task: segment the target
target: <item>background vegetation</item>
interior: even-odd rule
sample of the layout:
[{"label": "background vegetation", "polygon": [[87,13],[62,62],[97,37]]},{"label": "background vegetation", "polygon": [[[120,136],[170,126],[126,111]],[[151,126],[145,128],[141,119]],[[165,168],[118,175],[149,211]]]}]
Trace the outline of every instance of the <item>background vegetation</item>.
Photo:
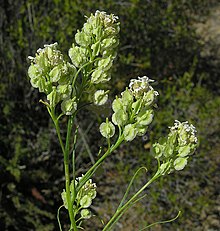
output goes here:
[{"label": "background vegetation", "polygon": [[[152,1],[132,0],[122,1],[105,0],[89,1],[49,0],[45,1],[35,0],[2,0],[0,9],[0,120],[0,230],[44,231],[57,230],[56,211],[61,202],[60,194],[64,184],[62,158],[53,127],[45,109],[38,101],[42,96],[30,86],[27,71],[29,64],[27,55],[33,55],[39,47],[57,41],[60,45],[60,49],[66,54],[73,41],[76,30],[81,28],[84,22],[84,15],[89,15],[97,9],[118,15],[121,23],[120,44],[117,61],[113,71],[113,78],[109,86],[112,90],[112,95],[117,94],[124,88],[131,78],[144,75],[156,80],[155,88],[160,94],[156,116],[150,133],[128,145],[124,144],[106,163],[94,180],[98,186],[98,197],[93,206],[93,211],[97,216],[87,223],[86,230],[100,230],[102,225],[99,219],[108,220],[116,207],[129,180],[138,166],[146,165],[149,171],[145,177],[140,177],[134,188],[138,188],[141,184],[155,169],[156,164],[150,154],[151,143],[157,138],[166,134],[174,119],[188,120],[197,127],[200,144],[199,149],[183,172],[171,175],[154,184],[145,192],[149,195],[139,204],[130,210],[119,223],[115,230],[135,230],[155,221],[174,217],[180,209],[184,212],[177,222],[155,227],[151,230],[219,230],[220,200],[219,191],[220,135],[220,81],[219,75],[220,53],[218,49],[220,43],[219,18],[220,6],[217,0],[172,0]],[[79,176],[88,167],[90,160],[96,159],[97,145],[100,141],[101,135],[97,134],[98,124],[109,110],[90,108],[94,113],[86,111],[78,119],[81,137],[79,141],[77,162]],[[65,211],[61,212],[62,223],[66,222]]]}]

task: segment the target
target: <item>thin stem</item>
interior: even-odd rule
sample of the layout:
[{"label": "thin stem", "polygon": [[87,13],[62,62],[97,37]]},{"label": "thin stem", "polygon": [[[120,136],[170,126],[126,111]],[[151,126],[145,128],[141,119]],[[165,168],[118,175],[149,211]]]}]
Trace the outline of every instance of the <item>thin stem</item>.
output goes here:
[{"label": "thin stem", "polygon": [[79,74],[82,70],[84,68],[90,64],[91,64],[97,60],[98,58],[97,59],[90,61],[86,63],[82,66],[79,68],[74,77],[72,82],[72,86],[74,86],[76,79]]},{"label": "thin stem", "polygon": [[60,209],[65,206],[63,205],[59,207],[57,213],[57,218],[59,226],[60,231],[62,231],[62,228],[59,217],[60,213]]},{"label": "thin stem", "polygon": [[79,127],[77,127],[75,131],[74,140],[73,146],[72,159],[72,171],[73,177],[72,175],[73,181],[73,197],[72,202],[76,201],[75,200],[76,195],[75,180],[76,176],[75,171],[75,158],[76,144],[77,140],[78,130]]},{"label": "thin stem", "polygon": [[107,231],[111,230],[112,227],[121,215],[123,213],[134,203],[136,199],[143,191],[144,190],[155,180],[160,176],[160,173],[157,171],[153,177],[137,192],[120,208],[119,208],[109,221],[104,228],[103,231]]},{"label": "thin stem", "polygon": [[142,167],[138,169],[132,178],[123,197],[116,211],[118,211],[123,205],[123,204],[127,197],[131,187],[135,179],[140,171],[144,169],[147,173],[147,169],[146,167]]},{"label": "thin stem", "polygon": [[77,231],[77,228],[73,212],[73,205],[71,200],[70,189],[70,183],[69,164],[69,143],[72,126],[72,119],[70,116],[68,123],[67,137],[65,146],[65,148],[61,137],[59,123],[56,116],[53,108],[51,109],[48,108],[48,111],[54,123],[55,127],[58,137],[59,141],[64,157],[64,162],[65,180],[66,195],[68,210],[71,223],[71,229],[74,229],[72,230]]},{"label": "thin stem", "polygon": [[119,136],[119,137],[116,143],[101,156],[96,162],[86,173],[82,178],[79,183],[76,190],[77,190],[77,193],[81,188],[87,181],[95,172],[102,162],[106,159],[108,155],[112,153],[123,141],[124,140],[123,136]]},{"label": "thin stem", "polygon": [[63,142],[61,137],[59,124],[57,119],[53,110],[51,110],[50,114],[52,119],[54,123],[58,138],[60,144],[63,154],[65,154],[65,150]]},{"label": "thin stem", "polygon": [[138,231],[142,231],[151,227],[158,224],[163,224],[172,222],[178,218],[181,214],[181,211],[179,211],[177,215],[175,215],[177,216],[173,218],[168,220],[160,221],[154,223],[149,225],[144,228]]},{"label": "thin stem", "polygon": [[69,162],[69,157],[70,141],[70,137],[73,124],[73,118],[71,115],[68,120],[67,132],[66,139],[65,149],[64,156],[64,163],[65,177],[66,195],[67,202],[69,215],[71,222],[71,229],[72,227],[74,231],[78,230],[77,229],[76,223],[73,211],[73,201],[71,200],[70,185],[70,179]]},{"label": "thin stem", "polygon": [[72,227],[74,231],[77,231],[77,228],[74,215],[73,210],[73,205],[71,200],[70,187],[70,180],[69,167],[69,163],[67,163],[67,158],[64,158],[64,164],[65,174],[66,192],[66,196],[68,208],[69,215],[71,223],[71,229]]}]

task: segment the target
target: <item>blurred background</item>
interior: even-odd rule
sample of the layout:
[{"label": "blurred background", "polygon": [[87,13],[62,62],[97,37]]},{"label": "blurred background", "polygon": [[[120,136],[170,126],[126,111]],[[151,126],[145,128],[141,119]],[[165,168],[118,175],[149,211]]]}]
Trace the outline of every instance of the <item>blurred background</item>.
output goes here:
[{"label": "blurred background", "polygon": [[[58,42],[60,48],[67,58],[68,50],[74,41],[74,35],[78,29],[82,28],[85,18],[98,9],[118,15],[121,23],[120,44],[109,87],[111,91],[111,99],[125,88],[131,78],[146,75],[155,80],[154,88],[160,93],[155,118],[148,133],[143,137],[122,145],[106,162],[93,179],[98,185],[98,195],[92,206],[94,217],[84,223],[86,230],[101,230],[102,224],[100,220],[107,221],[116,209],[129,181],[139,166],[146,166],[149,170],[147,174],[139,177],[132,188],[133,193],[156,171],[156,163],[150,153],[151,144],[160,137],[166,135],[175,118],[181,121],[188,120],[197,127],[200,146],[185,169],[165,177],[152,184],[146,191],[147,197],[130,209],[116,226],[114,230],[131,231],[138,230],[155,221],[174,218],[180,209],[183,213],[177,221],[167,224],[154,226],[150,230],[179,231],[216,231],[220,229],[220,124],[220,5],[218,0],[126,0],[117,1],[109,0],[44,0],[0,0],[0,7],[0,205],[0,230],[45,231],[59,230],[56,218],[57,209],[62,203],[60,194],[64,186],[62,155],[52,123],[45,108],[39,103],[39,99],[45,97],[31,87],[27,74],[29,64],[28,55],[34,56],[37,49],[45,44]],[[77,149],[77,174],[81,175],[91,165],[91,161],[97,158],[98,146],[104,141],[98,131],[99,124],[110,111],[102,108],[91,108],[84,112],[78,118],[80,136]],[[65,210],[61,210],[61,222],[65,228],[68,222]],[[63,133],[65,128],[65,118],[63,124]]]}]

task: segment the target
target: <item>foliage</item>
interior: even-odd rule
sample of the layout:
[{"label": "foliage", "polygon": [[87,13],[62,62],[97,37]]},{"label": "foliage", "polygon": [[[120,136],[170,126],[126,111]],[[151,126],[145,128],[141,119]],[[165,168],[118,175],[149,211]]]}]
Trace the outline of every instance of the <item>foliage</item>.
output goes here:
[{"label": "foliage", "polygon": [[[201,142],[200,151],[195,162],[191,163],[195,172],[176,179],[177,184],[185,185],[192,191],[187,193],[180,192],[180,200],[188,198],[196,210],[190,212],[190,206],[185,202],[187,222],[181,222],[182,227],[197,227],[195,220],[199,222],[202,227],[212,222],[209,217],[216,214],[212,205],[216,199],[218,193],[215,188],[217,184],[216,175],[219,145],[219,118],[219,94],[219,68],[209,62],[213,57],[200,57],[201,44],[192,26],[194,22],[205,20],[211,6],[215,6],[216,1],[147,1],[93,1],[67,1],[52,0],[45,2],[34,0],[8,1],[4,0],[0,7],[1,16],[0,57],[0,97],[1,105],[0,126],[1,130],[0,135],[0,159],[1,187],[0,230],[27,230],[45,227],[45,223],[51,223],[47,230],[57,229],[55,217],[50,215],[58,208],[53,205],[60,202],[59,194],[62,179],[58,177],[62,171],[60,155],[56,154],[57,147],[54,136],[54,132],[44,110],[38,104],[39,94],[31,89],[26,77],[27,63],[27,56],[46,43],[52,43],[58,40],[62,45],[62,52],[66,53],[68,47],[73,41],[73,35],[83,24],[83,15],[87,15],[97,9],[113,12],[118,15],[122,24],[120,52],[116,68],[118,74],[113,73],[113,85],[116,92],[120,91],[131,77],[137,74],[148,74],[151,78],[160,80],[160,84],[157,88],[161,96],[158,103],[160,110],[155,113],[155,122],[151,134],[152,139],[159,137],[166,132],[160,128],[170,126],[173,119],[177,117],[183,120],[187,117],[197,125]],[[119,161],[127,163],[125,179],[129,178],[130,169],[134,168],[139,162],[151,164],[146,151],[149,146],[148,133],[143,140],[134,141],[135,146],[133,152],[129,146],[124,146],[119,152],[114,164],[107,162],[110,170],[106,178],[106,184],[111,184],[112,180],[109,176],[114,176],[117,171],[122,172]],[[91,153],[97,151],[93,144],[99,142],[99,137],[95,136],[93,130],[97,126],[91,114],[84,112],[82,130],[85,140],[80,141],[87,145],[87,151],[80,149],[82,158],[87,161],[92,157]],[[152,189],[152,195],[158,195],[162,210],[167,191],[160,195]],[[204,169],[204,173],[195,178],[198,169]],[[99,120],[107,111],[99,109]],[[203,211],[203,219],[198,215],[198,211]],[[138,155],[124,155],[127,151]],[[86,132],[89,127],[92,132],[90,136]],[[161,187],[165,188],[166,182],[162,182]],[[44,209],[47,213],[42,214],[40,208]],[[48,187],[45,182],[53,182]],[[124,219],[121,224],[128,225]],[[97,107],[91,109],[97,112]],[[194,65],[193,73],[190,69]],[[156,207],[154,217],[158,211]],[[39,195],[43,196],[45,203]],[[207,205],[204,210],[203,203]],[[78,160],[78,165],[83,167]],[[25,228],[24,223],[29,224]]]}]

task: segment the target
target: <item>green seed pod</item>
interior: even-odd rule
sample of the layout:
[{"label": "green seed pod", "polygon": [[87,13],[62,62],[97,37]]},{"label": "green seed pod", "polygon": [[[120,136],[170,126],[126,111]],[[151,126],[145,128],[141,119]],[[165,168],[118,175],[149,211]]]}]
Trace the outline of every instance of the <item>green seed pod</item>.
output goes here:
[{"label": "green seed pod", "polygon": [[131,106],[133,102],[133,96],[129,90],[127,88],[125,91],[121,93],[122,97],[121,100],[123,105],[125,105],[127,107],[131,107]]},{"label": "green seed pod", "polygon": [[156,144],[153,144],[152,148],[155,159],[156,157],[157,159],[162,157],[164,152],[164,147],[165,149],[164,145],[163,145],[159,143],[154,143]]},{"label": "green seed pod", "polygon": [[91,83],[96,84],[100,83],[104,83],[110,80],[110,76],[109,73],[102,69],[96,69],[92,74],[91,79]]},{"label": "green seed pod", "polygon": [[150,106],[154,103],[155,99],[155,95],[156,97],[155,92],[153,89],[149,90],[148,92],[144,92],[143,99],[143,100],[145,104],[145,106]]},{"label": "green seed pod", "polygon": [[110,69],[112,65],[113,61],[111,56],[110,56],[106,58],[104,58],[98,61],[98,68],[100,68],[106,71]]},{"label": "green seed pod", "polygon": [[[39,74],[38,67],[37,69],[36,65],[33,64],[32,63],[28,69],[28,74],[31,79],[37,78],[37,77]],[[35,86],[31,85],[36,88],[37,88],[37,85],[33,85]]]},{"label": "green seed pod", "polygon": [[62,69],[62,65],[57,65],[59,66],[55,66],[49,73],[49,77],[50,75],[51,82],[58,82],[61,76],[62,72],[61,73]]},{"label": "green seed pod", "polygon": [[165,175],[167,172],[169,175],[171,168],[171,164],[169,161],[160,165],[159,170],[161,175]]},{"label": "green seed pod", "polygon": [[153,110],[152,109],[145,111],[143,110],[139,113],[138,114],[136,118],[137,124],[143,126],[147,126],[153,121],[154,113],[153,115]]},{"label": "green seed pod", "polygon": [[179,171],[183,169],[187,164],[187,159],[189,158],[184,158],[181,157],[177,158],[174,162],[174,166],[175,170]]},{"label": "green seed pod", "polygon": [[91,45],[93,46],[91,46],[92,52],[92,56],[94,57],[99,55],[100,50],[101,46],[100,41],[97,42]]},{"label": "green seed pod", "polygon": [[70,97],[72,92],[72,85],[71,85],[65,84],[67,85],[58,85],[57,90],[57,91],[59,94],[62,100]]},{"label": "green seed pod", "polygon": [[54,85],[53,89],[50,94],[47,95],[47,100],[48,100],[50,105],[53,107],[55,107],[59,102],[61,99],[59,93],[58,93],[56,88]]},{"label": "green seed pod", "polygon": [[64,114],[68,115],[72,115],[77,109],[77,104],[75,100],[76,99],[75,97],[72,99],[68,99],[64,100],[61,104],[61,110],[62,110]]},{"label": "green seed pod", "polygon": [[90,188],[88,191],[87,195],[93,199],[96,197],[97,193],[96,191],[96,187],[94,188]]},{"label": "green seed pod", "polygon": [[128,114],[123,110],[119,110],[112,115],[112,120],[115,125],[123,126],[124,125],[127,123],[129,118],[128,119]]},{"label": "green seed pod", "polygon": [[102,105],[103,105],[107,102],[108,98],[108,91],[100,90],[99,90],[95,92],[94,97],[94,103],[99,106]]},{"label": "green seed pod", "polygon": [[143,104],[142,101],[143,103],[142,99],[140,99],[138,100],[133,103],[132,104],[132,109],[134,110],[134,114],[137,115],[140,111],[142,107]]},{"label": "green seed pod", "polygon": [[81,216],[83,219],[87,219],[91,218],[92,215],[91,214],[90,210],[86,209],[82,209],[80,212]]},{"label": "green seed pod", "polygon": [[63,201],[63,204],[66,209],[68,209],[68,206],[66,197],[66,193],[64,189],[63,190],[62,194],[61,192],[61,197]]},{"label": "green seed pod", "polygon": [[142,126],[135,124],[135,126],[137,130],[138,133],[137,134],[138,136],[142,136],[147,132],[148,126]]},{"label": "green seed pod", "polygon": [[85,48],[91,44],[91,37],[87,34],[83,32],[81,32],[78,30],[75,36],[75,39],[76,43],[82,47],[86,47]]},{"label": "green seed pod", "polygon": [[116,112],[120,110],[124,110],[124,108],[121,98],[118,98],[116,95],[116,97],[112,104],[112,108],[114,112]]},{"label": "green seed pod", "polygon": [[185,157],[189,155],[190,155],[191,151],[190,145],[186,145],[188,146],[179,147],[178,152],[180,157]]},{"label": "green seed pod", "polygon": [[138,131],[137,130],[133,124],[130,124],[126,125],[123,132],[124,138],[126,141],[132,141],[136,136]]},{"label": "green seed pod", "polygon": [[69,49],[69,53],[68,53],[70,58],[72,62],[75,67],[79,67],[83,65],[87,60],[86,49],[81,47],[75,46],[73,43],[72,48]]},{"label": "green seed pod", "polygon": [[86,208],[90,207],[90,206],[92,203],[92,198],[87,195],[86,195],[82,197],[80,201],[80,204],[82,208]]},{"label": "green seed pod", "polygon": [[103,137],[108,138],[112,138],[110,137],[114,136],[115,132],[115,127],[112,123],[108,121],[108,117],[106,120],[106,122],[104,122],[101,124],[99,129],[101,134],[102,134]]}]

